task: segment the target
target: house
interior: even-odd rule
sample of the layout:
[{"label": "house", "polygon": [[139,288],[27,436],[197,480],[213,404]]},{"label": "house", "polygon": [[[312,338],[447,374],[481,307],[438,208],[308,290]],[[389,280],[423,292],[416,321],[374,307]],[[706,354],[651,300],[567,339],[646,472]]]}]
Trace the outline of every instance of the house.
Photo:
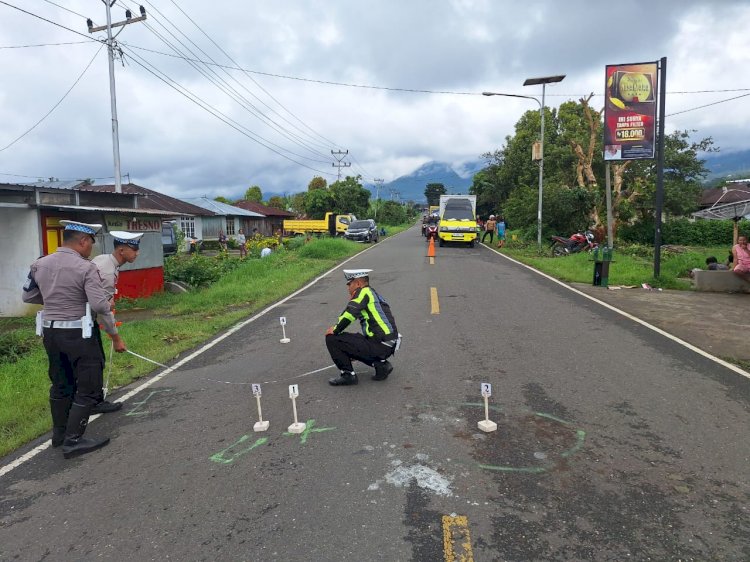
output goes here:
[{"label": "house", "polygon": [[[123,193],[133,194],[138,196],[140,206],[168,211],[178,215],[175,219],[186,238],[203,239],[203,219],[214,217],[214,213],[211,211],[180,199],[174,198],[144,187],[133,184],[122,184]],[[83,190],[97,191],[103,193],[114,193],[115,185],[98,185],[96,186],[89,186]]]},{"label": "house", "polygon": [[[283,220],[295,218],[295,214],[280,209],[249,201],[242,200],[234,203],[234,206],[250,211],[262,214],[265,218],[258,227],[259,232],[265,236],[272,236],[277,232],[283,230]],[[250,230],[245,232],[252,232],[252,228]]]},{"label": "house", "polygon": [[745,202],[750,200],[750,180],[729,181],[725,186],[721,187],[704,190],[701,196],[700,204],[701,209],[706,209],[711,207],[735,203]]},{"label": "house", "polygon": [[230,239],[238,234],[239,229],[243,229],[246,235],[254,228],[258,228],[265,217],[261,214],[216,201],[204,196],[196,198],[183,198],[182,201],[195,205],[211,212],[211,216],[202,216],[202,240],[218,240],[219,232],[223,231]]},{"label": "house", "polygon": [[150,190],[131,184],[123,185],[123,193],[114,193],[114,186],[93,186],[86,182],[48,182],[22,184],[0,184],[0,244],[3,249],[3,266],[0,272],[0,316],[20,316],[30,313],[35,307],[21,302],[20,293],[31,263],[38,257],[54,252],[62,242],[62,219],[103,224],[92,255],[112,252],[113,246],[112,237],[105,234],[112,230],[125,230],[143,232],[139,256],[135,263],[122,267],[118,288],[120,296],[133,297],[147,296],[163,289],[163,254],[161,236],[162,222],[206,211],[160,194],[158,198]]}]

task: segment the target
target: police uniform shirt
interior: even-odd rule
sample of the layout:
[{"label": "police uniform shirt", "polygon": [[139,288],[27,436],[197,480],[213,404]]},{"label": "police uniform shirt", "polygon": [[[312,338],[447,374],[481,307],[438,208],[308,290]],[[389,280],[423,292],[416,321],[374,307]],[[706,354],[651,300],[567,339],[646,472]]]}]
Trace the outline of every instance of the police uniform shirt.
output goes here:
[{"label": "police uniform shirt", "polygon": [[396,339],[398,333],[390,307],[386,301],[369,286],[363,286],[356,290],[333,330],[334,334],[341,334],[352,321],[359,319],[363,335],[369,338],[373,338],[379,341],[388,341]]},{"label": "police uniform shirt", "polygon": [[[112,254],[101,254],[90,261],[97,266],[105,291],[110,299],[115,296],[120,265]],[[106,332],[111,334],[117,333],[114,316],[110,311],[99,318]]]},{"label": "police uniform shirt", "polygon": [[[44,321],[72,321],[79,320],[86,314],[86,302],[90,304],[93,313],[104,315],[110,311],[109,299],[103,285],[97,267],[74,250],[66,247],[60,247],[52,254],[42,257],[31,265],[31,273],[40,290],[44,306]],[[108,334],[117,334],[116,329],[113,325],[104,327]]]},{"label": "police uniform shirt", "polygon": [[112,254],[101,254],[91,260],[97,267],[101,276],[102,282],[105,289],[111,297],[115,295],[119,273],[120,264]]}]

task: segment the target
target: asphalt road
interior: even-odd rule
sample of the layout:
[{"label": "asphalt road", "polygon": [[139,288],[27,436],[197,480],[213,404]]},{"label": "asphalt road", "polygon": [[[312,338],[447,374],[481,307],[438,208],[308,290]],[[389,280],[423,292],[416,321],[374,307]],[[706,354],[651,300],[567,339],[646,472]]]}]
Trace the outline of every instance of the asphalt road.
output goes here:
[{"label": "asphalt road", "polygon": [[[750,560],[750,443],[750,381],[482,247],[443,247],[431,266],[420,231],[412,229],[356,256],[345,267],[373,267],[372,284],[391,304],[404,342],[388,381],[370,381],[371,369],[358,363],[359,386],[332,388],[325,381],[336,374],[325,348],[323,334],[343,308],[348,297],[340,270],[332,273],[127,401],[122,411],[94,420],[88,432],[114,438],[108,448],[67,462],[58,450],[48,449],[0,478],[0,560],[278,560],[282,561],[451,560]],[[294,418],[287,385],[299,384],[298,416],[308,427],[303,435],[286,433]],[[479,385],[492,383],[489,416],[499,427],[490,434],[476,428],[485,413]],[[258,414],[249,383],[262,383],[262,409],[270,430],[253,433]],[[279,316],[286,316],[289,344],[280,344]]]}]

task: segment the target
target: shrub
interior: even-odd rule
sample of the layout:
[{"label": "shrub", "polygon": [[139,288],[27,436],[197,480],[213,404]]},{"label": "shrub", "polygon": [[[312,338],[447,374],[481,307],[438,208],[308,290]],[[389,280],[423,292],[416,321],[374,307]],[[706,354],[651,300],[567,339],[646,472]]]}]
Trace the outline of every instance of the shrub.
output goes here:
[{"label": "shrub", "polygon": [[[714,246],[731,245],[733,238],[733,223],[729,220],[701,220],[691,221],[685,218],[666,220],[662,226],[662,244],[704,246]],[[626,242],[644,244],[654,244],[654,224],[652,220],[647,221],[640,221],[632,225],[624,225],[618,228],[618,238]],[[750,221],[740,220],[740,233],[750,232]]]},{"label": "shrub", "polygon": [[233,258],[229,258],[225,253],[214,257],[206,257],[199,254],[192,255],[176,255],[165,258],[164,268],[165,280],[183,282],[195,287],[207,286],[216,281],[223,275],[239,266],[240,260]]}]

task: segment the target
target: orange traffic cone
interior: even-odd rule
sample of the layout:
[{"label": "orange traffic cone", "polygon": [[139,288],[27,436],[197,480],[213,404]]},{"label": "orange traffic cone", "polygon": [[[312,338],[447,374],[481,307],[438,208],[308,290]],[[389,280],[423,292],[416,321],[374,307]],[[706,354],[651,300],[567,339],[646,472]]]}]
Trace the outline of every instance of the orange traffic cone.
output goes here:
[{"label": "orange traffic cone", "polygon": [[429,241],[427,257],[435,257],[435,249],[434,238],[431,237]]}]

